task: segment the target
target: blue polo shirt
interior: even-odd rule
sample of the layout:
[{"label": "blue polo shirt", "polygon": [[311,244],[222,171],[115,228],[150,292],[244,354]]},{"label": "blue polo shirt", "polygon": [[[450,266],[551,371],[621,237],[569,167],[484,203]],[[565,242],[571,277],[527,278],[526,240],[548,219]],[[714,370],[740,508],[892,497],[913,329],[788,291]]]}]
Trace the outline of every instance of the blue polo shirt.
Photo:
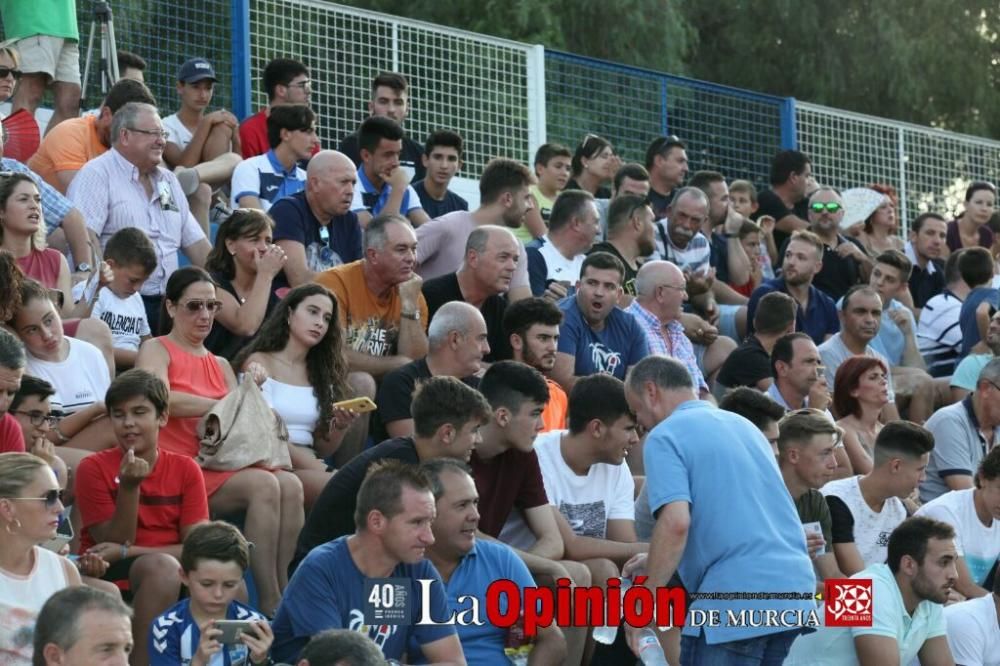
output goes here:
[{"label": "blue polo shirt", "polygon": [[239,207],[239,199],[244,196],[256,196],[260,201],[264,210],[268,211],[276,201],[304,190],[306,182],[306,171],[294,163],[290,169],[285,169],[272,149],[266,153],[243,161],[234,170],[231,183],[232,198],[231,202],[234,209]]},{"label": "blue polo shirt", "polygon": [[[793,593],[806,598],[719,599],[699,597],[690,604],[691,609],[719,610],[723,626],[703,627],[707,644],[750,639],[789,629],[781,626],[726,626],[727,611],[755,611],[814,610],[815,577],[797,510],[783,482],[771,447],[760,431],[743,417],[717,408],[704,401],[692,400],[683,403],[649,433],[643,450],[650,508],[653,514],[669,503],[685,502],[689,504],[690,520],[686,544],[677,572],[690,593]],[[702,628],[685,626],[682,635],[699,636]]]},{"label": "blue polo shirt", "polygon": [[[796,331],[806,332],[814,341],[818,345],[822,343],[827,335],[831,335],[840,331],[840,325],[836,305],[829,296],[811,284],[809,290],[809,300],[806,312],[797,303],[796,312]],[[754,333],[753,320],[758,303],[763,296],[774,291],[788,293],[784,278],[777,278],[764,282],[752,292],[748,304],[747,318],[748,334]]]},{"label": "blue polo shirt", "polygon": [[[392,189],[388,183],[384,183],[381,191],[377,190],[366,175],[363,167],[359,167],[357,171],[358,180],[351,206],[351,211],[355,213],[366,211],[373,216],[378,215],[386,204]],[[411,210],[423,208],[420,199],[412,186],[407,186],[407,190],[404,194],[400,206],[400,213],[405,217]]]},{"label": "blue polo shirt", "polygon": [[[497,580],[511,580],[521,589],[535,586],[534,580],[526,566],[510,547],[502,543],[477,539],[473,549],[464,556],[445,585],[449,616],[456,613],[460,614],[472,608],[472,601],[465,597],[475,597],[478,601],[480,617],[485,620],[487,588]],[[485,622],[480,626],[455,625],[468,664],[505,664],[504,644],[508,630]],[[410,654],[420,656],[415,663],[427,664],[427,660],[419,652],[419,647],[411,639]],[[500,609],[503,614],[507,612],[507,597],[503,594],[500,598]]]}]

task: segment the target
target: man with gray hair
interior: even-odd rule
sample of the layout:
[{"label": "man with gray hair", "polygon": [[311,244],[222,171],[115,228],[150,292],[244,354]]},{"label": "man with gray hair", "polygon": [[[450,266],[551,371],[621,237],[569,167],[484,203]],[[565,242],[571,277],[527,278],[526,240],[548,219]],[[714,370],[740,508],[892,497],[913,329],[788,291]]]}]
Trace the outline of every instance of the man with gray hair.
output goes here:
[{"label": "man with gray hair", "polygon": [[121,599],[100,590],[86,586],[77,586],[63,589],[51,596],[42,607],[35,627],[32,666],[91,666],[98,663],[104,666],[127,666],[133,646],[131,626],[132,611]]},{"label": "man with gray hair", "polygon": [[0,453],[15,452],[26,452],[22,431],[18,422],[8,411],[13,400],[19,390],[26,363],[25,350],[20,340],[5,329],[0,327]]},{"label": "man with gray hair", "polygon": [[82,213],[88,226],[98,237],[103,247],[116,232],[127,227],[139,228],[150,237],[156,250],[158,266],[140,288],[151,330],[158,330],[160,307],[167,279],[178,267],[178,253],[181,249],[194,265],[203,266],[211,247],[201,227],[191,213],[185,193],[176,175],[161,165],[166,135],[156,108],[150,104],[129,102],[116,112],[111,123],[112,149],[84,165],[70,184],[67,196]]},{"label": "man with gray hair", "polygon": [[325,271],[316,275],[313,280],[331,290],[338,300],[340,325],[344,331],[346,356],[351,371],[368,373],[378,382],[391,371],[426,355],[428,347],[426,331],[428,318],[427,304],[421,292],[422,279],[414,272],[417,246],[416,235],[408,220],[397,214],[388,213],[378,215],[370,221],[363,234],[363,258]]},{"label": "man with gray hair", "polygon": [[428,354],[388,373],[380,385],[376,399],[380,424],[375,431],[377,442],[392,437],[411,437],[414,433],[414,423],[410,410],[412,395],[417,383],[431,377],[444,375],[458,378],[471,387],[477,389],[479,381],[476,375],[481,369],[482,358],[490,351],[486,323],[478,309],[468,303],[455,301],[440,307],[430,322],[428,333]]},{"label": "man with gray hair", "polygon": [[[648,574],[645,584],[654,593],[677,573],[695,598],[690,608],[718,613],[723,618],[744,612],[815,613],[814,593],[815,579],[799,517],[776,465],[771,446],[757,427],[738,415],[718,409],[698,397],[687,368],[676,360],[661,356],[643,358],[629,373],[626,382],[626,398],[641,425],[650,431],[645,442],[644,455],[650,511],[657,517],[647,559],[640,555],[625,565],[624,575]],[[732,626],[684,627],[681,640],[682,663],[734,663],[732,654],[765,654],[779,664],[800,631],[795,628],[744,625]],[[712,596],[734,590],[750,593],[740,600]],[[634,649],[638,628],[628,627],[629,640]],[[753,497],[753,502],[732,500]]]},{"label": "man with gray hair", "polygon": [[985,365],[980,373],[974,390],[960,402],[939,409],[926,421],[925,426],[934,436],[935,445],[926,470],[926,478],[920,482],[920,500],[924,504],[951,490],[960,490],[974,488],[974,475],[982,459],[997,444],[1000,424],[1000,359],[995,358]]},{"label": "man with gray hair", "polygon": [[483,360],[490,362],[511,359],[513,354],[508,336],[503,335],[503,319],[508,303],[506,296],[517,266],[520,248],[519,242],[509,229],[495,225],[485,225],[474,228],[468,237],[463,265],[456,273],[450,273],[425,281],[422,289],[432,320],[439,309],[448,302],[463,301],[477,308],[486,322],[490,350]]},{"label": "man with gray hair", "polygon": [[526,246],[529,277],[532,295],[557,301],[566,296],[570,288],[579,279],[581,266],[586,253],[592,247],[600,229],[599,215],[592,193],[575,189],[559,193],[551,210],[547,233]]}]

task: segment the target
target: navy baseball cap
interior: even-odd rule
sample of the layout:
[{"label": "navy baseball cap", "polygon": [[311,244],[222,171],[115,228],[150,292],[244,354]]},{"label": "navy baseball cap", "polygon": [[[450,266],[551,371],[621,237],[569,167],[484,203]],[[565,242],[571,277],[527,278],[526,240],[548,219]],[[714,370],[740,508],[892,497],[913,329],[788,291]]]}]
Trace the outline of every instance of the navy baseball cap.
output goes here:
[{"label": "navy baseball cap", "polygon": [[178,81],[186,83],[193,83],[207,79],[218,81],[213,67],[205,58],[193,58],[186,61],[180,68],[178,75]]}]

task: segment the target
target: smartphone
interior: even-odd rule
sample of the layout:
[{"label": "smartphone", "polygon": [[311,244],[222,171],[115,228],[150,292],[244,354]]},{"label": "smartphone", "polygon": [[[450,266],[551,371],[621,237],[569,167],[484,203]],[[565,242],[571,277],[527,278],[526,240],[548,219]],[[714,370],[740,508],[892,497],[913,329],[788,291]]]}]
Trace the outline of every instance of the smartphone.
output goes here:
[{"label": "smartphone", "polygon": [[59,526],[57,528],[56,534],[53,538],[42,544],[43,548],[57,553],[74,538],[74,532],[68,516],[64,515],[60,520]]},{"label": "smartphone", "polygon": [[223,633],[216,639],[223,644],[234,644],[239,642],[240,635],[244,633],[256,635],[252,621],[238,620],[219,620],[215,622],[215,628],[220,629]]},{"label": "smartphone", "polygon": [[343,409],[361,413],[376,411],[377,406],[369,397],[361,397],[340,401],[333,403],[334,408]]}]

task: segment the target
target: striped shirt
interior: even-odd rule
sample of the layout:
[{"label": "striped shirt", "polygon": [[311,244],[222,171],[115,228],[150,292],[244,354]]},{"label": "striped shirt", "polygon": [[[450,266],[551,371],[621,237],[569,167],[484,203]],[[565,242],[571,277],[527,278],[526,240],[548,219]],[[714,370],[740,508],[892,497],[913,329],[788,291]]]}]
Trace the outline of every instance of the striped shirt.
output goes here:
[{"label": "striped shirt", "polygon": [[934,377],[946,377],[953,374],[958,360],[962,339],[959,318],[963,301],[946,288],[942,293],[930,299],[922,309],[916,331],[917,343],[928,367],[929,373]]}]

